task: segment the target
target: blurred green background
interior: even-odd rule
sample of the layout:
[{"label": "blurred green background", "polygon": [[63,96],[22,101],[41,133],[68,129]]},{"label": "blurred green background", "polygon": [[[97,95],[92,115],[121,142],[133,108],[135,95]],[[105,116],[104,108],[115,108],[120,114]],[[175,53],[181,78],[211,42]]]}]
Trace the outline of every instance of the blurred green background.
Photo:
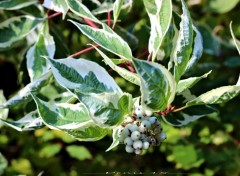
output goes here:
[{"label": "blurred green background", "polygon": [[[86,174],[97,175],[115,171],[115,175],[133,174],[142,172],[146,175],[150,175],[154,172],[159,175],[165,173],[179,175],[204,176],[220,175],[233,176],[240,175],[240,96],[230,101],[230,102],[216,106],[220,111],[210,116],[204,117],[186,126],[179,128],[171,127],[163,122],[163,128],[167,135],[167,140],[159,147],[152,148],[141,156],[126,153],[124,147],[120,145],[109,152],[105,152],[112,142],[111,134],[96,142],[79,142],[59,131],[50,130],[45,127],[36,131],[20,132],[5,126],[0,128],[0,151],[4,158],[0,154],[0,175],[37,175],[42,172],[46,175],[73,176]],[[186,0],[194,23],[202,33],[204,45],[204,53],[196,67],[185,76],[199,76],[213,69],[210,76],[199,83],[190,90],[197,95],[220,86],[235,84],[240,72],[240,57],[232,42],[229,25],[233,20],[233,30],[237,38],[240,38],[240,5],[239,0]],[[10,98],[18,90],[30,82],[26,69],[26,62],[25,55],[30,41],[20,41],[10,48],[0,50],[0,87],[3,91],[6,98]],[[125,37],[132,49],[134,56],[138,56],[148,48],[149,27],[149,20],[141,1],[134,0],[131,11],[123,10],[116,31],[120,34],[119,28],[120,26],[136,37],[132,39]],[[49,21],[51,35],[53,35],[56,45],[56,51],[55,58],[63,58],[83,49],[91,42],[76,29],[72,24],[58,16]],[[28,14],[41,17],[43,12],[36,6],[32,6],[16,11],[8,11],[0,10],[0,18],[1,22],[13,16]],[[124,91],[131,93],[135,97],[141,94],[139,88],[121,78],[114,72],[109,72]],[[9,119],[17,120],[34,107],[34,103],[30,102],[25,107],[10,109]],[[110,70],[102,61],[101,57],[94,50],[79,56],[96,62]],[[52,95],[61,92],[60,86],[53,83],[41,91],[43,95]],[[179,1],[173,0],[174,10],[181,13],[181,6]],[[82,0],[91,10],[95,8],[95,4],[88,0]],[[107,13],[96,16],[100,19],[107,20]],[[146,59],[147,55],[141,58]],[[159,62],[165,63],[165,60]]]}]

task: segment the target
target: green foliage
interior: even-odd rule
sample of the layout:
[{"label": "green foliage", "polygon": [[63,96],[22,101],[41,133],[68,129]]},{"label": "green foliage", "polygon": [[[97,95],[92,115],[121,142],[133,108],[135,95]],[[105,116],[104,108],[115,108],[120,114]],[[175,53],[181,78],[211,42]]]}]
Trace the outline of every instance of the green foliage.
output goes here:
[{"label": "green foliage", "polygon": [[[5,0],[0,2],[0,79],[0,90],[0,121],[1,128],[0,139],[0,175],[41,175],[42,171],[46,175],[73,175],[104,173],[112,171],[127,172],[142,172],[147,175],[153,172],[162,172],[195,175],[240,175],[239,155],[239,94],[240,90],[239,67],[239,49],[240,25],[237,21],[239,4],[237,0],[192,1],[150,0],[137,1],[127,0],[105,1],[95,0],[87,1],[67,0],[21,1]],[[139,139],[151,142],[145,151],[139,150],[140,157],[125,153],[121,140],[122,129],[128,129],[128,135],[134,143],[133,131],[130,127],[134,123],[145,128],[141,135],[148,135]],[[9,64],[15,67],[19,79],[11,77],[12,73],[5,64]],[[12,80],[19,85],[13,89],[5,88],[5,84]],[[150,118],[158,120],[147,128]],[[159,134],[167,134],[167,140],[163,140]],[[80,50],[92,42],[90,47]],[[11,95],[5,93],[10,89]]]}]

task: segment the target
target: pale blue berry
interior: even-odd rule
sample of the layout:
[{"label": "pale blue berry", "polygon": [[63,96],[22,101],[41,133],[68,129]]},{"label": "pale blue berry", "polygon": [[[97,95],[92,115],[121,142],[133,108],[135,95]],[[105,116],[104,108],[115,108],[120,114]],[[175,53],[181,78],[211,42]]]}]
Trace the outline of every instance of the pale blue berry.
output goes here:
[{"label": "pale blue berry", "polygon": [[139,139],[141,135],[139,131],[133,131],[131,135],[131,139],[134,141],[138,140]]},{"label": "pale blue berry", "polygon": [[122,143],[124,142],[125,138],[125,136],[120,136],[119,138],[119,142]]},{"label": "pale blue berry", "polygon": [[147,120],[152,124],[154,124],[158,121],[156,117],[152,116],[154,117],[151,117]]},{"label": "pale blue berry", "polygon": [[137,114],[137,117],[136,118],[141,121],[145,118],[144,117],[142,114]]},{"label": "pale blue berry", "polygon": [[138,128],[139,132],[143,132],[142,133],[146,131],[146,127],[142,126],[139,126]]},{"label": "pale blue berry", "polygon": [[159,136],[160,141],[163,141],[167,138],[165,133],[163,132],[161,132]]},{"label": "pale blue berry", "polygon": [[136,141],[134,141],[133,144],[133,148],[136,149],[141,149],[143,145],[142,141],[138,140]]},{"label": "pale blue berry", "polygon": [[143,149],[148,149],[149,147],[149,142],[145,141],[144,143],[143,141]]},{"label": "pale blue berry", "polygon": [[151,127],[151,123],[147,120],[143,120],[141,123],[141,127],[142,126],[146,128],[150,128]]},{"label": "pale blue berry", "polygon": [[143,111],[142,107],[141,106],[137,106],[139,107],[136,107],[135,112],[137,115],[140,114],[142,114],[142,116],[144,112]]},{"label": "pale blue berry", "polygon": [[135,152],[135,154],[139,155],[140,153],[141,155],[142,150],[138,149],[136,149]]},{"label": "pale blue berry", "polygon": [[126,137],[130,135],[130,132],[128,128],[124,128],[122,132],[122,136],[125,136]]},{"label": "pale blue berry", "polygon": [[127,151],[125,152],[132,153],[134,152],[134,148],[131,147],[133,146],[126,145],[125,149]]},{"label": "pale blue berry", "polygon": [[136,131],[138,130],[138,126],[135,124],[131,124],[128,128],[131,132]]},{"label": "pale blue berry", "polygon": [[127,137],[126,139],[125,137],[124,144],[127,145],[132,145],[133,143],[133,139],[132,141],[131,137]]}]

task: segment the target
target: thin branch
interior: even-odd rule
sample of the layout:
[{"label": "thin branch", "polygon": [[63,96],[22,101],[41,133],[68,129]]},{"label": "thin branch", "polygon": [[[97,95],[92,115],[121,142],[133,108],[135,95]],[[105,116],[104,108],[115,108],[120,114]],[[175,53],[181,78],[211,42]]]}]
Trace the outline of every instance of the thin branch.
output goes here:
[{"label": "thin branch", "polygon": [[[91,46],[78,52],[71,55],[71,57],[75,57],[92,50],[95,49],[95,47],[98,47],[99,45],[96,44],[97,45]],[[94,46],[96,46],[94,47]]]},{"label": "thin branch", "polygon": [[176,112],[180,111],[189,107],[190,106],[184,106],[173,110],[172,112]]},{"label": "thin branch", "polygon": [[48,20],[53,18],[62,14],[61,12],[57,12],[49,16],[48,16],[47,20],[48,18]]},{"label": "thin branch", "polygon": [[147,53],[148,55],[148,50],[143,51],[145,52],[140,53],[137,57],[138,58],[140,58],[146,55]]},{"label": "thin branch", "polygon": [[152,51],[148,56],[147,61],[150,61],[152,55]]},{"label": "thin branch", "polygon": [[109,9],[107,12],[108,17],[107,24],[110,28],[111,22],[111,13]]},{"label": "thin branch", "polygon": [[84,21],[89,25],[94,28],[99,29],[99,28],[95,23],[90,20],[86,18],[83,18]]}]

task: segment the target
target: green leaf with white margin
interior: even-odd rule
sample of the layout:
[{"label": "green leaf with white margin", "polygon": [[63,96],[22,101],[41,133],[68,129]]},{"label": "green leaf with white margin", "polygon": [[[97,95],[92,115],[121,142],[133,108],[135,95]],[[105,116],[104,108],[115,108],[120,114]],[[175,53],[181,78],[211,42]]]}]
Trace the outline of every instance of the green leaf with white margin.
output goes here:
[{"label": "green leaf with white margin", "polygon": [[[1,128],[3,124],[2,125],[1,120],[5,120],[8,116],[8,114],[9,110],[7,109],[1,109],[0,107],[0,128]],[[0,90],[0,105],[4,104],[5,102],[6,104],[6,99],[5,98],[2,90]]]},{"label": "green leaf with white margin", "polygon": [[236,38],[233,32],[232,27],[232,21],[230,24],[230,29],[233,40],[236,47],[240,55],[240,41],[236,39]]},{"label": "green leaf with white margin", "polygon": [[63,131],[67,134],[71,135],[74,138],[80,141],[97,141],[105,137],[110,131],[108,128],[102,128],[98,126],[93,123],[92,126],[89,126],[85,128],[73,129],[65,130],[61,130]]},{"label": "green leaf with white margin", "polygon": [[25,1],[21,0],[2,0],[0,3],[0,9],[7,10],[17,10],[31,5],[36,4],[39,2],[36,0],[23,0]]},{"label": "green leaf with white margin", "polygon": [[116,23],[121,11],[123,3],[124,3],[124,0],[116,0],[113,5],[113,14],[114,22],[113,26],[115,26]]},{"label": "green leaf with white margin", "polygon": [[18,131],[25,131],[34,130],[42,127],[43,125],[43,121],[39,116],[38,112],[37,111],[33,111],[27,114],[22,118],[16,121],[2,120],[0,119],[4,124]]},{"label": "green leaf with white margin", "polygon": [[121,101],[123,101],[119,95],[119,93],[111,93],[91,94],[89,95],[83,94],[77,90],[76,89],[74,93],[75,93],[81,102],[83,102],[89,110],[92,120],[99,126],[103,128],[112,128],[122,123],[126,115],[126,110],[122,110],[123,105]]},{"label": "green leaf with white margin", "polygon": [[105,49],[117,55],[126,59],[131,60],[132,56],[132,53],[130,48],[127,43],[110,28],[107,26],[103,24],[104,28],[105,29],[99,29],[93,28],[87,25],[83,25],[74,21],[70,20],[68,21],[72,22],[75,26],[77,26],[80,31],[89,38],[98,44]]},{"label": "green leaf with white margin", "polygon": [[162,119],[168,124],[174,126],[183,126],[188,124],[205,116],[212,114],[216,112],[216,110],[209,106],[204,105],[193,107],[187,109],[181,110],[183,111],[171,113],[165,116],[162,116]]},{"label": "green leaf with white margin", "polygon": [[152,60],[154,61],[157,55],[158,51],[159,50],[164,37],[169,28],[172,16],[172,1],[170,0],[144,0],[144,4],[147,11],[148,15],[150,19],[151,26],[151,30],[149,42],[148,47],[149,53],[152,53]]},{"label": "green leaf with white margin", "polygon": [[203,39],[201,34],[197,28],[193,25],[193,30],[195,34],[194,41],[193,51],[192,52],[191,57],[188,62],[186,70],[187,71],[193,67],[198,61],[202,55],[203,51]]},{"label": "green leaf with white margin", "polygon": [[37,105],[39,114],[40,115],[44,122],[49,128],[63,131],[68,134],[81,141],[95,141],[100,139],[107,135],[109,131],[108,129],[103,129],[96,125],[91,119],[89,115],[89,113],[86,107],[82,103],[74,104],[61,103],[57,104],[51,104],[43,101],[38,98],[34,95],[32,95]]},{"label": "green leaf with white margin", "polygon": [[125,79],[137,85],[140,85],[140,79],[137,74],[133,73],[129,71],[124,68],[118,66],[113,63],[113,61],[104,54],[101,50],[96,47],[95,48],[103,58],[105,63],[108,65],[121,76]]},{"label": "green leaf with white margin", "polygon": [[86,6],[79,1],[73,0],[66,0],[67,3],[70,10],[75,14],[81,17],[86,18],[97,23],[101,24],[101,23],[91,12]]},{"label": "green leaf with white margin", "polygon": [[191,77],[187,79],[181,80],[178,82],[177,87],[177,91],[175,92],[179,93],[183,92],[183,91],[192,87],[193,86],[202,79],[207,77],[211,72],[210,70],[209,72],[199,77]]},{"label": "green leaf with white margin", "polygon": [[117,128],[114,128],[112,134],[113,141],[111,145],[106,151],[107,152],[111,150],[117,146],[118,144],[119,146],[119,140],[118,131],[121,129]]},{"label": "green leaf with white margin", "polygon": [[125,115],[132,115],[132,114],[134,107],[134,103],[132,97],[132,95],[127,93],[124,93],[122,97],[119,99],[118,103],[118,107],[121,112]]},{"label": "green leaf with white margin", "polygon": [[44,3],[42,5],[46,8],[53,10],[57,12],[61,12],[63,15],[63,19],[64,19],[68,11],[68,6],[66,0],[44,0]]},{"label": "green leaf with white margin", "polygon": [[23,16],[13,17],[1,23],[0,24],[0,48],[5,48],[11,46],[13,43],[18,41],[24,38],[25,37],[37,27],[44,19],[36,18],[29,16],[25,15],[27,16]]},{"label": "green leaf with white margin", "polygon": [[177,42],[174,49],[173,48],[173,53],[172,55],[174,63],[174,76],[177,83],[179,81],[181,76],[185,73],[187,66],[188,63],[191,56],[192,51],[193,37],[192,21],[188,10],[184,0],[181,0],[183,13],[181,16],[180,28],[178,36]]},{"label": "green leaf with white margin", "polygon": [[171,104],[175,96],[176,90],[176,83],[171,73],[163,66],[159,64],[151,62],[144,61],[137,59],[133,59],[133,62],[135,66],[135,68],[140,77],[141,83],[142,101],[142,105],[144,104],[149,108],[155,111],[158,111],[165,110],[166,107]]},{"label": "green leaf with white margin", "polygon": [[47,21],[46,23],[44,23],[41,30],[37,41],[28,51],[26,56],[27,60],[27,67],[29,75],[31,79],[31,82],[37,79],[42,75],[49,71],[50,66],[48,62],[41,56],[47,56],[51,58],[55,57],[54,56],[55,50],[55,44],[53,38],[49,33],[49,29]]},{"label": "green leaf with white margin", "polygon": [[91,119],[89,113],[87,109],[83,103],[72,104],[64,103],[60,103],[56,104],[45,102],[41,100],[36,96],[32,94],[33,97],[37,106],[39,114],[42,119],[47,126],[53,129],[61,129],[59,130],[66,129],[75,129],[83,127],[84,128],[88,126],[91,126],[93,121]]},{"label": "green leaf with white margin", "polygon": [[186,103],[186,106],[202,105],[209,104],[219,104],[224,103],[232,99],[237,96],[240,92],[240,86],[239,84],[240,76],[239,79],[237,83],[237,85],[229,86],[225,86],[214,89],[207,92],[192,100]]},{"label": "green leaf with white margin", "polygon": [[88,94],[94,93],[117,92],[121,94],[122,92],[121,90],[112,77],[108,74],[106,70],[96,63],[94,62],[83,59],[75,59],[71,58],[61,59],[55,60],[48,58],[51,64],[52,71],[54,75],[54,76],[59,83],[61,85],[67,89],[73,92],[73,90],[77,90],[77,91],[85,94],[90,93]]},{"label": "green leaf with white margin", "polygon": [[36,92],[40,90],[43,86],[47,85],[51,77],[52,73],[49,71],[36,80],[30,83],[23,88],[15,95],[11,98],[5,103],[2,105],[1,106],[1,107],[6,108],[15,106],[20,104],[29,102],[32,98],[30,93],[32,92]]}]

